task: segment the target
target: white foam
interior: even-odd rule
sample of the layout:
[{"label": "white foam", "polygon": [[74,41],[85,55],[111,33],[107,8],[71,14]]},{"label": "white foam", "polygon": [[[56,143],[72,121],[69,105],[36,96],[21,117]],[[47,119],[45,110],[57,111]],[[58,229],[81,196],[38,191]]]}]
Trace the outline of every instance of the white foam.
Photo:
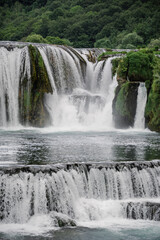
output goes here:
[{"label": "white foam", "polygon": [[30,235],[42,235],[52,230],[55,230],[60,229],[54,226],[53,219],[48,215],[44,215],[36,215],[32,217],[31,218],[27,223],[23,224],[16,224],[12,223],[8,224],[2,223],[0,225],[0,232],[2,233],[13,234],[17,234]]}]

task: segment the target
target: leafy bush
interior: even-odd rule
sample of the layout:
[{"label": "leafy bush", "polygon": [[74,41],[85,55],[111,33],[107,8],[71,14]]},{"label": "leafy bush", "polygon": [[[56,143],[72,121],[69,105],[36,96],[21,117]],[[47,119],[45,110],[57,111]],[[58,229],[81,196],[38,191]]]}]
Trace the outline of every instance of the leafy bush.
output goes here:
[{"label": "leafy bush", "polygon": [[51,44],[64,45],[72,46],[72,43],[67,39],[62,39],[58,37],[47,36],[46,38],[47,42]]},{"label": "leafy bush", "polygon": [[103,38],[98,40],[94,43],[94,47],[97,48],[111,48],[111,43],[109,39],[107,38]]},{"label": "leafy bush", "polygon": [[119,63],[121,59],[119,58],[116,58],[112,59],[112,75],[113,77],[116,73]]},{"label": "leafy bush", "polygon": [[137,51],[139,52],[129,52],[127,55],[129,67],[128,72],[128,76],[131,82],[132,81],[142,81],[151,80],[153,76],[153,68],[152,64],[153,64],[154,55],[152,54],[148,54],[141,51]]},{"label": "leafy bush", "polygon": [[132,52],[127,53],[126,57],[123,58],[119,63],[118,72],[118,76],[125,79],[129,78],[130,81],[142,81],[142,82],[147,80],[151,81],[153,77],[153,69],[154,61],[155,57],[152,51],[147,49],[146,51],[145,49],[136,52],[130,51]]},{"label": "leafy bush", "polygon": [[49,42],[40,35],[38,34],[32,34],[28,36],[27,36],[25,40],[26,42],[41,43],[47,43]]},{"label": "leafy bush", "polygon": [[[158,50],[160,48],[160,38],[159,39],[152,39],[148,45],[149,48],[154,48],[155,50]],[[156,48],[156,49],[155,48]]]},{"label": "leafy bush", "polygon": [[160,133],[160,59],[158,58],[156,58],[156,59],[153,72],[153,83],[151,89],[149,93],[148,100],[146,106],[145,115],[147,119],[149,128],[152,130],[159,131]]},{"label": "leafy bush", "polygon": [[140,36],[135,32],[131,33],[125,35],[122,35],[121,39],[121,43],[117,46],[117,48],[124,49],[135,49],[141,46],[143,43],[144,42],[142,37]]}]

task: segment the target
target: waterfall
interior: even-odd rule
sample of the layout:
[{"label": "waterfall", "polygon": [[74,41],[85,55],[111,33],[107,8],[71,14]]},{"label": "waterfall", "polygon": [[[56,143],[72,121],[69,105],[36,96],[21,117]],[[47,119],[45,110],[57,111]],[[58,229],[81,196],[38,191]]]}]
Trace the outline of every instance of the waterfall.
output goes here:
[{"label": "waterfall", "polygon": [[160,165],[159,161],[155,162],[131,163],[112,163],[107,165],[75,164],[49,166],[27,166],[17,167],[10,169],[6,167],[1,168],[0,182],[1,190],[0,198],[1,204],[0,221],[7,223],[25,223],[33,216],[39,214],[50,214],[54,212],[65,215],[74,220],[82,222],[118,217],[122,218],[149,219],[160,220],[158,213],[160,209],[159,199],[160,197],[160,178],[159,180]]},{"label": "waterfall", "polygon": [[[19,87],[21,82],[25,77],[30,78],[30,62],[29,58],[28,49],[27,47],[22,48],[18,48],[16,47],[8,51],[5,47],[1,47],[0,50],[0,104],[0,126],[17,126],[19,123]],[[28,92],[29,90],[29,82],[28,84]]]},{"label": "waterfall", "polygon": [[87,58],[83,52],[81,56],[85,59],[86,65],[85,74],[84,72],[79,59],[71,50],[58,48],[54,46],[44,47],[38,47],[42,56],[51,81],[52,85],[56,92],[52,96],[47,94],[45,103],[52,120],[52,125],[57,128],[57,127],[73,129],[81,129],[87,127],[94,129],[103,128],[112,128],[112,102],[114,95],[114,90],[118,84],[115,77],[112,81],[112,74],[111,70],[112,66],[111,62],[112,58],[98,63],[92,63],[87,60]]},{"label": "waterfall", "polygon": [[145,109],[147,98],[147,91],[145,85],[145,83],[140,83],[138,90],[137,102],[137,106],[135,118],[134,127],[136,129],[144,129],[145,127],[145,119],[144,115]]},{"label": "waterfall", "polygon": [[[32,47],[25,45],[19,46],[12,44],[13,45],[0,46],[0,82],[1,86],[0,93],[0,126],[16,126],[20,124],[37,126],[37,122],[43,122],[39,126],[51,125],[53,128],[58,129],[78,130],[85,129],[92,130],[105,129],[110,130],[113,128],[112,113],[112,103],[114,96],[114,92],[117,85],[116,77],[112,78],[112,57],[99,62],[90,62],[86,55],[91,53],[87,50],[78,50],[63,46],[34,44]],[[37,86],[33,82],[35,67],[37,65],[36,71],[41,71],[40,61],[44,64],[44,73],[43,77],[45,78],[45,69],[53,91],[53,95],[47,88],[44,83],[45,93],[39,86],[36,90],[36,94],[34,94],[34,86]],[[32,117],[31,104],[35,104],[34,109],[38,107],[37,116],[35,110]],[[34,60],[32,55],[33,51],[36,56]],[[37,59],[41,57],[42,60]],[[96,60],[94,55],[93,59]]]}]

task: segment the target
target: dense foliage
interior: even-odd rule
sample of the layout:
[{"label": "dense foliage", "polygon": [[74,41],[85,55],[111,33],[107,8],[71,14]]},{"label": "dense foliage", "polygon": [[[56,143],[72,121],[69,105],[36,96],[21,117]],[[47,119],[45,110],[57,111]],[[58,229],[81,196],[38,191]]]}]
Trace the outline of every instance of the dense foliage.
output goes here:
[{"label": "dense foliage", "polygon": [[1,24],[0,31],[0,40],[24,41],[28,40],[28,35],[40,34],[40,39],[44,42],[63,44],[73,45],[75,47],[88,47],[125,48],[133,48],[149,44],[154,45],[159,43],[156,39],[160,39],[160,4],[159,0],[110,0],[112,1],[106,0],[54,0],[0,0],[0,20]]},{"label": "dense foliage", "polygon": [[127,53],[125,57],[119,61],[118,74],[119,77],[125,79],[129,79],[129,81],[139,81],[143,82],[147,80],[152,80],[153,76],[153,70],[154,60],[155,58],[154,53],[150,50],[144,49],[136,52],[130,51],[132,52]]},{"label": "dense foliage", "polygon": [[145,115],[147,119],[149,128],[152,130],[154,130],[160,132],[160,59],[158,58],[156,58],[156,61],[154,65],[153,76],[153,81],[152,85],[147,85],[149,92],[148,100],[147,102]]}]

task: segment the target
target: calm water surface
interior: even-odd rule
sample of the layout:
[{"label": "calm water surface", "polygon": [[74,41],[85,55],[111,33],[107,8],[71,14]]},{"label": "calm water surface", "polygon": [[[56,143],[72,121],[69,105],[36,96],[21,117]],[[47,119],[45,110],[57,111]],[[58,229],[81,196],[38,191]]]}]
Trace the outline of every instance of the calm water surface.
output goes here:
[{"label": "calm water surface", "polygon": [[94,162],[117,161],[138,161],[160,159],[160,134],[154,133],[147,131],[140,132],[132,131],[95,132],[54,132],[49,129],[38,130],[34,129],[24,129],[16,131],[8,131],[0,130],[0,164],[48,164],[72,162]]}]

